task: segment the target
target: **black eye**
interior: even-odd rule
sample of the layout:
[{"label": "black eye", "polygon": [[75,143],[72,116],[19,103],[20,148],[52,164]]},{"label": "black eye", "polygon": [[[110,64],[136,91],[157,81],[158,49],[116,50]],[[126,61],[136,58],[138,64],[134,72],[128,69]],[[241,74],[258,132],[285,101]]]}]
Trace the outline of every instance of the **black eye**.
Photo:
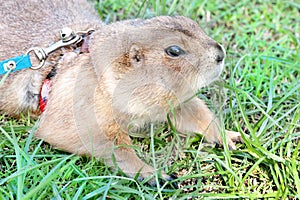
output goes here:
[{"label": "black eye", "polygon": [[184,50],[182,50],[179,46],[173,45],[174,46],[167,47],[165,50],[166,54],[172,57],[179,57],[181,55],[185,54]]}]

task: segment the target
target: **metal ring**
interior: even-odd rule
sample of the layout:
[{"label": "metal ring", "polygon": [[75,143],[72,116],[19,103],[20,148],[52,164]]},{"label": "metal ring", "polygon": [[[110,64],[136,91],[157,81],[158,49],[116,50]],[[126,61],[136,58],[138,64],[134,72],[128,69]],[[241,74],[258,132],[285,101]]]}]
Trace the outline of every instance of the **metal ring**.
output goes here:
[{"label": "metal ring", "polygon": [[6,65],[8,69],[14,70],[16,67],[16,62],[12,60],[8,62],[7,61]]},{"label": "metal ring", "polygon": [[34,52],[34,54],[36,57],[40,62],[38,66],[31,66],[30,68],[35,70],[39,69],[44,66],[45,62],[46,55],[45,54],[42,48],[36,47],[35,47],[28,49],[29,50],[25,53],[28,55],[31,53],[29,52]]},{"label": "metal ring", "polygon": [[16,62],[12,60],[8,61],[7,63],[3,64],[4,69],[5,71],[14,70],[16,67]]}]

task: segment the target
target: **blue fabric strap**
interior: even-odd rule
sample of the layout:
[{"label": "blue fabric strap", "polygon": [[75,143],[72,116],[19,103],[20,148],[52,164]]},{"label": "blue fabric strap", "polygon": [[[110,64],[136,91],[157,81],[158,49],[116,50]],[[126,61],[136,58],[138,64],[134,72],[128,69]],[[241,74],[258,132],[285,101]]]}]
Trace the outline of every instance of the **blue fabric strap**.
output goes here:
[{"label": "blue fabric strap", "polygon": [[5,74],[8,70],[6,66],[10,63],[14,63],[16,64],[16,68],[12,70],[12,72],[15,71],[27,68],[30,68],[32,65],[29,54],[24,54],[26,55],[23,55],[8,59],[0,62],[0,75],[3,74]]}]

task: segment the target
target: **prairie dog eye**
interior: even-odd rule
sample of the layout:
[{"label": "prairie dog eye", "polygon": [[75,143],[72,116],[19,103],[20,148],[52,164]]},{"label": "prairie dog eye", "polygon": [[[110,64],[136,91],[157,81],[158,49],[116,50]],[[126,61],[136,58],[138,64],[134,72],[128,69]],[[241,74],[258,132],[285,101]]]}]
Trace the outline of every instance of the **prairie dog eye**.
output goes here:
[{"label": "prairie dog eye", "polygon": [[170,46],[165,49],[165,53],[171,57],[179,57],[181,55],[185,54],[184,50],[182,50],[179,46],[175,45],[171,46]]}]

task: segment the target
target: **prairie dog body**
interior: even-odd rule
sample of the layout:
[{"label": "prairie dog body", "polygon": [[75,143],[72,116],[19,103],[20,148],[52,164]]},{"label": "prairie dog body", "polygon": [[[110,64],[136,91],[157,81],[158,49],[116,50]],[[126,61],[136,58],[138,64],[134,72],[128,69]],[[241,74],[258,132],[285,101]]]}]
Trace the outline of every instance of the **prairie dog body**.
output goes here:
[{"label": "prairie dog body", "polygon": [[[207,85],[218,78],[222,70],[225,57],[225,52],[222,46],[206,35],[199,27],[197,23],[185,17],[175,17],[161,16],[146,20],[138,19],[118,22],[107,25],[102,23],[88,3],[84,1],[24,1],[18,3],[1,1],[1,21],[0,30],[4,36],[0,40],[1,50],[0,60],[3,60],[23,53],[32,46],[46,46],[57,40],[56,35],[61,28],[68,26],[75,31],[83,31],[91,28],[96,31],[91,34],[88,44],[88,51],[81,53],[67,48],[51,55],[46,66],[39,70],[28,69],[11,73],[0,88],[0,110],[12,115],[28,111],[36,115],[40,115],[39,106],[39,95],[42,83],[52,69],[56,68],[56,75],[51,79],[53,84],[46,109],[41,115],[38,129],[35,135],[56,147],[72,153],[93,156],[104,159],[108,165],[114,166],[111,158],[113,154],[120,169],[133,178],[139,171],[141,179],[149,176],[154,172],[153,168],[139,159],[130,145],[132,145],[128,132],[145,126],[151,123],[162,123],[167,121],[167,115],[171,114],[170,107],[175,108],[176,119],[174,123],[179,132],[201,132],[209,142],[221,142],[218,122],[203,102],[196,98],[186,102],[191,97],[202,87]],[[230,147],[235,148],[234,142],[241,140],[239,133],[227,131],[227,140]],[[163,174],[163,179],[171,179],[169,175]]]}]

